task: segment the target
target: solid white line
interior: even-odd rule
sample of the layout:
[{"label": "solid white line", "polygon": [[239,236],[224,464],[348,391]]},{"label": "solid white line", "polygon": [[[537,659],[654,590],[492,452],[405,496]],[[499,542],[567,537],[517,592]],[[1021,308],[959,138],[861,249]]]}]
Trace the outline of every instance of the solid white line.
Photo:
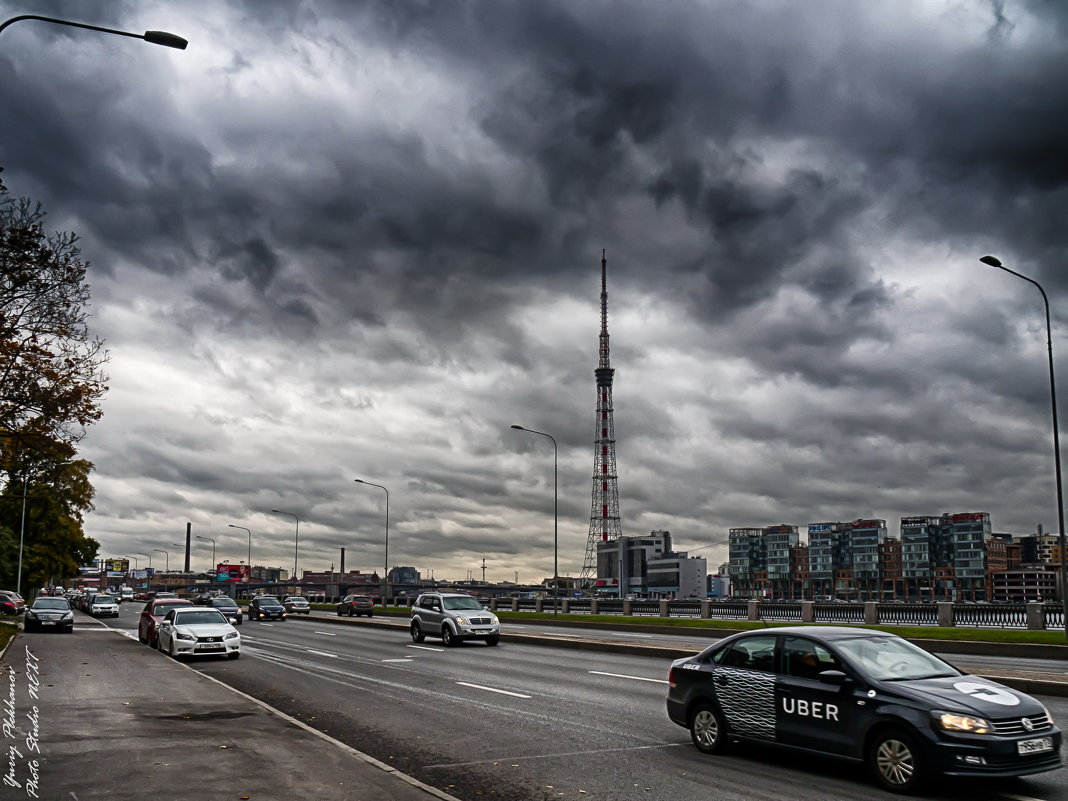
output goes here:
[{"label": "solid white line", "polygon": [[259,625],[271,627],[275,626],[277,624],[269,623],[259,622]]},{"label": "solid white line", "polygon": [[633,676],[606,672],[596,671],[587,671],[591,674],[636,680],[650,682],[666,684],[670,682],[664,680]]},{"label": "solid white line", "polygon": [[437,652],[443,652],[445,649],[416,645],[407,645],[407,647]]},{"label": "solid white line", "polygon": [[337,636],[337,634],[335,633],[320,631],[314,631],[314,633],[315,633],[327,636]]},{"label": "solid white line", "polygon": [[396,663],[398,662],[409,663],[413,661],[413,659],[409,657],[410,658],[402,658],[384,659],[380,662],[387,663]]},{"label": "solid white line", "polygon": [[488,691],[501,694],[527,699],[531,697],[531,696],[504,690],[494,688],[460,681],[455,683],[464,686]]},{"label": "solid white line", "polygon": [[339,656],[334,654],[315,650],[309,649],[305,649],[306,652],[318,655],[323,656],[334,658],[340,658]]}]

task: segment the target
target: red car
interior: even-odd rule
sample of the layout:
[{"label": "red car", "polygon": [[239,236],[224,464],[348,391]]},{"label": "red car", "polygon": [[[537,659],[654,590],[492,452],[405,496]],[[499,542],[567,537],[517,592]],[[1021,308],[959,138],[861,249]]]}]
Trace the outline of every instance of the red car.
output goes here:
[{"label": "red car", "polygon": [[138,638],[140,642],[147,643],[153,647],[157,647],[157,626],[170,609],[178,607],[188,607],[192,605],[187,601],[176,598],[165,598],[157,600],[149,601],[140,615],[138,630]]}]

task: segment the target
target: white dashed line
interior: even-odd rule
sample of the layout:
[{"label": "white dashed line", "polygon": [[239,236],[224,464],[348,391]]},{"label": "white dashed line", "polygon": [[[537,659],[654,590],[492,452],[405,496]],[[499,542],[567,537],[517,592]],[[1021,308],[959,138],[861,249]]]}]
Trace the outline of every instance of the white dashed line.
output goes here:
[{"label": "white dashed line", "polygon": [[380,660],[384,663],[399,663],[397,662],[409,663],[413,661],[411,657],[407,658],[400,658],[386,659]]},{"label": "white dashed line", "polygon": [[464,682],[455,682],[459,685],[488,691],[520,698],[528,699],[532,696],[495,688]]},{"label": "white dashed line", "polygon": [[337,636],[337,634],[335,633],[320,631],[314,631],[314,633],[323,635],[328,636]]},{"label": "white dashed line", "polygon": [[338,655],[330,653],[315,650],[311,649],[305,649],[307,653],[334,658],[340,658]]},{"label": "white dashed line", "polygon": [[406,647],[412,648],[431,651],[438,652],[443,652],[445,649],[416,645],[409,645]]},{"label": "white dashed line", "polygon": [[590,674],[621,678],[643,681],[650,682],[667,684],[668,680],[655,679],[651,678],[641,677],[597,671],[588,671]]}]

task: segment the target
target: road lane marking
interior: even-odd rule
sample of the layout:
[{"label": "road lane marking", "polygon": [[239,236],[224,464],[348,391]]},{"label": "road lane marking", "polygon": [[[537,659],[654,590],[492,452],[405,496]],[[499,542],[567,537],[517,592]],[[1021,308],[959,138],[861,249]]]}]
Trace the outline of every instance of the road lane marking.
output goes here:
[{"label": "road lane marking", "polygon": [[323,635],[328,636],[337,636],[337,634],[336,633],[320,631],[314,631],[314,633]]},{"label": "road lane marking", "polygon": [[406,658],[398,658],[384,659],[380,662],[389,663],[396,663],[400,662],[405,663],[409,663],[414,660],[410,657]]},{"label": "road lane marking", "polygon": [[[469,762],[435,764],[425,766],[425,769],[443,769],[509,762],[516,763],[522,761],[592,755],[633,751],[660,749],[690,745],[689,739],[685,742],[660,744],[618,748],[601,749],[592,751],[578,751],[535,755],[525,754],[521,756],[501,757]],[[1041,801],[1038,799],[1029,799],[1026,801]]]},{"label": "road lane marking", "polygon": [[305,652],[327,657],[336,658],[340,658],[338,655],[326,652],[319,651],[311,649],[305,649]]},{"label": "road lane marking", "polygon": [[628,679],[665,684],[670,683],[666,680],[663,680],[650,678],[605,672],[590,670],[592,671],[587,671],[591,674]]},{"label": "road lane marking", "polygon": [[406,647],[438,652],[442,652],[446,649],[441,648],[437,648],[417,645],[409,645]]},{"label": "road lane marking", "polygon": [[528,699],[532,696],[504,690],[466,682],[458,681],[456,684],[467,687],[479,689],[520,698]]},{"label": "road lane marking", "polygon": [[270,627],[272,627],[276,625],[277,624],[269,623],[259,622],[259,625]]}]

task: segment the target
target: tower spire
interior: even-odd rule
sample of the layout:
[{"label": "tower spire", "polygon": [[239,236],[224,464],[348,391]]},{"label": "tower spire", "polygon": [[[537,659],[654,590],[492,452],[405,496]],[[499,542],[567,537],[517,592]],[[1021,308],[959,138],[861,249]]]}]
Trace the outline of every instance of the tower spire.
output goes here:
[{"label": "tower spire", "polygon": [[614,426],[614,413],[612,397],[614,370],[610,364],[610,351],[607,321],[607,268],[606,253],[603,249],[601,264],[601,289],[600,300],[601,322],[598,365],[595,371],[597,391],[593,486],[589,535],[581,576],[583,582],[591,582],[597,578],[597,544],[622,536],[619,510],[619,500],[617,480]]}]

